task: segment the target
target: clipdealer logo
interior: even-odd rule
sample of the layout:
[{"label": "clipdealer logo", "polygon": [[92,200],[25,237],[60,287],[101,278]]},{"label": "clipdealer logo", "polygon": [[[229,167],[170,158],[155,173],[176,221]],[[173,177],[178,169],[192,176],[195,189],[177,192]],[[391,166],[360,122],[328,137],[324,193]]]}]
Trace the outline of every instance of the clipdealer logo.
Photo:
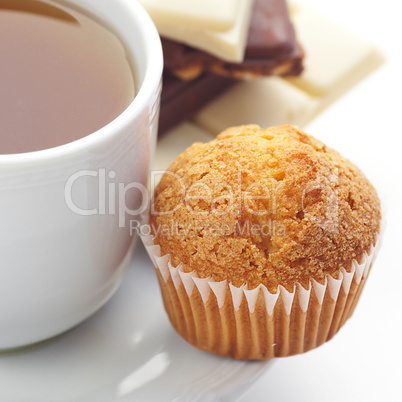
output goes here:
[{"label": "clipdealer logo", "polygon": [[[163,174],[171,176],[171,182],[177,181],[177,190],[180,194],[177,198],[177,203],[167,210],[155,210],[147,187],[139,182],[123,183],[116,180],[117,175],[115,171],[102,168],[98,170],[83,170],[72,174],[65,184],[64,195],[66,204],[73,213],[82,216],[105,215],[118,215],[118,221],[119,227],[130,226],[130,231],[138,231],[141,226],[138,217],[146,212],[150,205],[150,213],[155,216],[174,215],[178,208],[185,208],[191,214],[200,216],[210,214],[218,216],[229,214],[242,215],[243,210],[247,215],[262,216],[269,214],[273,219],[269,226],[257,229],[254,225],[250,226],[250,230],[263,232],[268,230],[271,234],[283,232],[283,225],[275,219],[284,182],[277,182],[251,183],[247,188],[243,188],[242,177],[242,172],[238,171],[238,178],[232,186],[225,182],[209,184],[197,182],[187,187],[184,183],[183,178],[169,171],[151,171],[150,184],[152,189]],[[306,184],[305,188],[300,190],[300,211],[308,211],[309,203],[317,192],[322,205],[321,214],[317,217],[307,213],[307,219],[313,224],[330,233],[336,233],[339,229],[339,218],[337,186],[339,182],[339,173],[337,169],[329,169],[326,175],[318,180]],[[207,209],[198,210],[192,206],[201,203],[208,205]],[[227,228],[213,228],[214,232],[224,234],[228,232]],[[92,201],[91,208],[87,207],[89,203],[89,193]],[[255,208],[256,204],[265,206],[261,209]],[[91,194],[89,187],[94,189]],[[86,189],[80,190],[80,186]],[[225,204],[225,208],[220,207]]]}]

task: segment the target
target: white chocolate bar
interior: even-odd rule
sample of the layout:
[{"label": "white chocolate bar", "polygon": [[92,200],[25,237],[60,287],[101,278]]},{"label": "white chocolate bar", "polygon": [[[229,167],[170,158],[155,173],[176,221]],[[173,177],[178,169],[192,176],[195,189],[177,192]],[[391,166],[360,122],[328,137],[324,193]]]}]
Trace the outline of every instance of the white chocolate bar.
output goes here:
[{"label": "white chocolate bar", "polygon": [[165,20],[170,22],[173,26],[183,24],[209,30],[220,31],[226,31],[232,28],[235,24],[241,0],[150,0],[139,0],[155,21]]},{"label": "white chocolate bar", "polygon": [[[170,4],[170,0],[140,0],[147,9],[151,16],[161,36],[178,41],[207,52],[227,61],[239,62],[243,60],[251,16],[251,13],[254,0],[242,0],[238,2],[235,14],[235,19],[231,28],[225,31],[212,30],[211,25],[207,25],[208,28],[192,23],[190,18],[179,23],[174,19],[169,18],[165,15],[152,12],[152,9],[148,9],[147,2],[166,4]],[[208,14],[212,18],[222,0],[218,0],[198,1],[200,0],[183,1],[191,9],[194,3],[204,4],[204,8],[205,18]],[[214,5],[206,6],[210,3]]]},{"label": "white chocolate bar", "polygon": [[320,110],[325,108],[376,68],[383,62],[383,56],[371,43],[327,18],[302,7],[297,7],[294,11],[292,18],[297,34],[298,39],[305,52],[304,65],[305,69],[301,77],[289,78],[289,82],[303,90],[307,93],[318,98],[320,102]]},{"label": "white chocolate bar", "polygon": [[269,77],[247,82],[240,83],[206,106],[194,117],[194,121],[199,125],[212,133],[217,134],[227,127],[246,124],[257,124],[264,128],[275,125],[288,124],[303,126],[309,122],[315,115],[318,105],[317,100],[279,77]]},{"label": "white chocolate bar", "polygon": [[209,104],[194,117],[194,121],[205,129],[217,134],[224,129],[234,125],[254,123],[264,127],[281,124],[294,124],[302,127],[309,123],[313,118],[382,63],[383,58],[379,52],[372,44],[328,19],[308,10],[303,7],[293,7],[292,19],[294,22],[298,38],[305,52],[305,69],[300,77],[284,79],[272,77],[259,79],[239,84]]}]

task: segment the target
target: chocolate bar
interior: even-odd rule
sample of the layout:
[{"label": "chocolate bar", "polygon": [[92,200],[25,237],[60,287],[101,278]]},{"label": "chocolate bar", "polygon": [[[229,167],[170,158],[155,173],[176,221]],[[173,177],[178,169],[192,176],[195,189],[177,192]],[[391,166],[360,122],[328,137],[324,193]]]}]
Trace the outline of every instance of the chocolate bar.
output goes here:
[{"label": "chocolate bar", "polygon": [[306,52],[304,63],[305,67],[303,73],[300,77],[293,77],[284,79],[279,77],[266,77],[250,82],[243,82],[230,89],[224,94],[213,101],[193,116],[193,120],[202,128],[212,133],[218,133],[228,127],[252,122],[263,127],[284,124],[292,124],[304,127],[315,117],[380,65],[384,60],[383,56],[373,44],[331,20],[304,7],[297,7],[291,16],[299,38]]},{"label": "chocolate bar", "polygon": [[268,75],[295,76],[299,75],[302,70],[303,51],[297,42],[294,30],[289,18],[285,0],[256,0],[254,5],[245,53],[245,59],[240,63],[233,63],[222,60],[210,54],[174,41],[163,38],[162,41],[164,52],[165,66],[177,76],[184,80],[191,80],[206,72],[238,79],[245,79]]},{"label": "chocolate bar", "polygon": [[189,118],[200,109],[232,85],[236,79],[245,79],[268,75],[298,75],[302,70],[302,63],[303,53],[296,40],[295,32],[288,16],[288,12],[285,0],[255,0],[246,50],[246,59],[241,63],[231,63],[217,58],[210,54],[164,38],[162,40],[165,62],[164,84],[162,94],[160,124],[159,132],[162,133],[184,119]]},{"label": "chocolate bar", "polygon": [[243,0],[210,0],[167,0],[140,0],[140,3],[145,7],[152,18],[158,22],[161,20],[169,24],[173,29],[179,25],[184,25],[218,31],[226,31],[234,26],[239,13],[240,4]]},{"label": "chocolate bar", "polygon": [[[221,59],[233,62],[239,62],[243,60],[254,0],[168,0],[140,0],[149,13],[155,24],[160,35],[214,55]],[[227,24],[220,24],[219,20],[225,19]]]},{"label": "chocolate bar", "polygon": [[260,59],[265,58],[275,58],[288,55],[296,48],[296,35],[292,23],[289,18],[286,0],[255,0],[249,32],[247,46],[245,52],[245,56],[246,60]]},{"label": "chocolate bar", "polygon": [[182,81],[169,72],[165,70],[163,76],[163,88],[161,98],[161,105],[159,125],[159,135],[168,130],[181,121],[191,117],[196,112],[236,82],[235,80],[210,74],[203,74],[196,79],[191,81]]}]

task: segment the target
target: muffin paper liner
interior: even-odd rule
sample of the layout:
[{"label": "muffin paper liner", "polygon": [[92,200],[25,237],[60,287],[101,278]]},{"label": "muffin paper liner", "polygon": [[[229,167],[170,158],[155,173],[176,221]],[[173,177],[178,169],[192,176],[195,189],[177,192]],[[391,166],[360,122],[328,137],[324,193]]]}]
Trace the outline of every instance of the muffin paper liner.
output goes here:
[{"label": "muffin paper liner", "polygon": [[187,273],[182,270],[183,265],[172,266],[169,254],[161,256],[160,246],[154,244],[153,236],[141,234],[141,238],[156,270],[166,311],[173,326],[180,335],[195,347],[218,354],[239,359],[266,359],[294,355],[308,351],[324,343],[334,336],[353,312],[365,283],[378,248],[379,241],[364,255],[361,262],[353,261],[352,266],[348,271],[341,267],[338,279],[327,274],[323,285],[311,279],[307,290],[298,282],[291,293],[279,285],[277,292],[272,295],[264,285],[249,290],[245,284],[238,288],[227,281],[215,282],[212,277],[200,279],[195,271]]}]

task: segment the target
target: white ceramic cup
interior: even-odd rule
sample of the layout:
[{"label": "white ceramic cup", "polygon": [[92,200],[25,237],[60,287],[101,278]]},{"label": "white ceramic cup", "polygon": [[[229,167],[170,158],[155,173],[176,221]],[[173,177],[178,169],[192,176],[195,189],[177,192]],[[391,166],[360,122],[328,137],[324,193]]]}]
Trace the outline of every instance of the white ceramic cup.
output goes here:
[{"label": "white ceramic cup", "polygon": [[162,51],[159,36],[150,18],[136,0],[68,0],[67,2],[86,10],[111,26],[125,44],[134,67],[137,95],[125,111],[113,121],[98,131],[77,141],[54,148],[35,152],[11,155],[0,155],[0,349],[14,348],[40,341],[68,330],[88,317],[108,300],[120,284],[131,257],[134,231],[135,210],[142,206],[156,140],[163,62]]}]

